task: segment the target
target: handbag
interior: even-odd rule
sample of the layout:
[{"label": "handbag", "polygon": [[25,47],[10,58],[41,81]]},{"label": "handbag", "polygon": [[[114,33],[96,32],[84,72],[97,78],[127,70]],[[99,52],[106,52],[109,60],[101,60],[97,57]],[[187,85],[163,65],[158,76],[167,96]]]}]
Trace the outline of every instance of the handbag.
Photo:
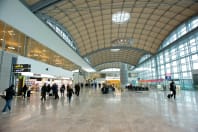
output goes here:
[{"label": "handbag", "polygon": [[1,97],[2,98],[6,100],[6,95],[0,95]]},{"label": "handbag", "polygon": [[0,93],[1,98],[6,99],[6,92],[4,91]]}]

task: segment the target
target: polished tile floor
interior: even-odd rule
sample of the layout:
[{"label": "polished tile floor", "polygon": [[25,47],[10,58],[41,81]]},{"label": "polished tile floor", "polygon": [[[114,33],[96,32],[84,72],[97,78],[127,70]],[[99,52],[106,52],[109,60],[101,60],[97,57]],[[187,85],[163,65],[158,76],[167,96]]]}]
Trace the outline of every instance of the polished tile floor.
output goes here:
[{"label": "polished tile floor", "polygon": [[[73,96],[71,104],[68,104],[67,97],[60,97],[59,101],[51,97],[44,102],[41,101],[38,93],[31,96],[30,99],[23,99],[20,97],[15,97],[12,103],[12,112],[4,114],[0,113],[0,132],[198,132],[198,92],[194,91],[181,91],[177,93],[177,99],[167,99],[168,92],[152,90],[144,92],[134,92],[125,90],[123,93],[116,92],[115,94],[110,93],[105,95],[101,94],[100,90],[95,90],[91,88],[83,88],[79,97]],[[0,98],[0,105],[2,110],[4,104],[4,100]]]}]

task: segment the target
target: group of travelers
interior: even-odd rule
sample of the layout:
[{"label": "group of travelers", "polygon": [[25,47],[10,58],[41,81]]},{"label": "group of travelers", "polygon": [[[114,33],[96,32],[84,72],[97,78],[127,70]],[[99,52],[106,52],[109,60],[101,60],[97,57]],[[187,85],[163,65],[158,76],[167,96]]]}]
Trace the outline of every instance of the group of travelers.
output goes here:
[{"label": "group of travelers", "polygon": [[110,92],[110,91],[113,92],[115,91],[115,89],[114,85],[111,85],[103,84],[103,88],[102,86],[101,91],[103,94],[106,94]]},{"label": "group of travelers", "polygon": [[[44,100],[45,102],[47,93],[49,96],[53,96],[56,98],[54,99],[59,99],[58,90],[58,86],[55,82],[51,87],[49,83],[48,86],[45,82],[44,84],[41,88],[41,98],[42,102]],[[14,89],[14,85],[9,85],[11,86],[3,91],[5,91],[5,95],[1,95],[1,97],[5,99],[6,103],[5,101],[5,106],[3,108],[2,112],[5,113],[7,109],[10,111],[11,111],[11,104],[13,97],[16,93],[16,91]],[[62,84],[60,88],[61,97],[62,96],[66,95],[65,94],[65,90],[67,90],[67,95],[69,104],[71,101],[72,95],[75,94],[79,96],[80,90],[80,85],[78,84],[75,85],[75,93],[74,92],[74,91],[71,86],[71,85],[68,84],[66,88],[64,84]],[[26,94],[29,98],[29,96],[27,92],[29,92],[27,85],[25,84],[22,88],[22,97],[25,98],[26,98]]]},{"label": "group of travelers", "polygon": [[[85,83],[84,87],[85,86],[87,88],[95,88],[96,90],[97,87],[100,88],[102,87],[102,84],[100,83],[93,82],[95,83]],[[83,85],[82,83],[81,85]]]},{"label": "group of travelers", "polygon": [[[58,90],[58,86],[55,82],[51,87],[49,83],[48,86],[45,82],[44,84],[41,88],[41,100],[44,101],[46,100],[46,95],[48,94],[50,96],[54,96],[55,99],[59,99]],[[10,85],[10,87],[4,90],[6,94],[5,95],[1,95],[1,97],[5,99],[5,105],[2,111],[2,112],[6,112],[7,108],[10,112],[11,110],[11,105],[12,99],[13,97],[16,93],[14,89],[14,85]],[[67,94],[66,95],[68,97],[68,101],[70,104],[73,93],[74,94],[76,94],[78,96],[79,96],[80,90],[80,86],[79,84],[75,84],[74,89],[75,87],[75,92],[74,92],[73,88],[68,84],[65,88],[65,86],[63,83],[60,88],[61,97],[62,96],[64,96],[65,94],[65,90],[67,90]],[[176,99],[176,86],[173,80],[172,81],[170,84],[170,89],[171,93],[169,98],[175,97],[173,98]],[[29,92],[27,85],[25,84],[22,89],[23,94],[23,98],[25,98],[27,93],[28,98],[29,96],[27,92]]]},{"label": "group of travelers", "polygon": [[[44,100],[45,102],[46,98],[46,95],[53,96],[54,96],[54,99],[59,99],[58,90],[58,86],[55,82],[51,87],[49,83],[48,86],[45,82],[44,84],[41,88],[41,98],[42,102]],[[71,101],[72,95],[75,94],[78,96],[79,96],[80,90],[80,86],[79,84],[75,84],[75,93],[70,84],[67,84],[66,88],[64,84],[62,84],[59,90],[60,90],[60,93],[63,98],[65,94],[65,90],[67,90],[67,94],[66,95],[68,98],[69,104]]]}]

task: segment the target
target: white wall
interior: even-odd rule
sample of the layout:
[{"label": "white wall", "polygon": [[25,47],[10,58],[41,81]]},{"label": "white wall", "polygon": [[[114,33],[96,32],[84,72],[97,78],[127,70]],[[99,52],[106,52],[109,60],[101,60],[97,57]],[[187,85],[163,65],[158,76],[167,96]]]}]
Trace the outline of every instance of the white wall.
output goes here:
[{"label": "white wall", "polygon": [[[57,67],[50,65],[46,64],[42,62],[37,61],[29,58],[21,57],[23,56],[18,56],[17,64],[31,64],[31,72],[39,74],[44,74],[51,75],[59,77],[64,77],[71,78],[73,77],[73,73],[71,71],[65,70],[59,67]],[[45,69],[48,68],[48,70]]]}]

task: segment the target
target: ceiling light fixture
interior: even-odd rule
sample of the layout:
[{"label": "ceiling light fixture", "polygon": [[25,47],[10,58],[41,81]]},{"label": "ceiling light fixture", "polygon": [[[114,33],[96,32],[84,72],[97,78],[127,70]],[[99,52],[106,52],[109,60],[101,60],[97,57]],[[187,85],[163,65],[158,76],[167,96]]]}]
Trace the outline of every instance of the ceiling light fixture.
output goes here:
[{"label": "ceiling light fixture", "polygon": [[8,49],[14,50],[16,48],[12,47],[8,47]]},{"label": "ceiling light fixture", "polygon": [[37,54],[33,54],[33,56],[40,56]]},{"label": "ceiling light fixture", "polygon": [[133,42],[134,41],[130,38],[121,38],[119,39],[113,40],[112,42],[112,46],[115,46],[113,47],[118,46],[132,46]]},{"label": "ceiling light fixture", "polygon": [[10,36],[14,36],[15,34],[13,30],[8,30],[10,31],[7,31]]},{"label": "ceiling light fixture", "polygon": [[120,49],[110,49],[111,52],[116,52],[120,51]]},{"label": "ceiling light fixture", "polygon": [[127,22],[130,18],[130,13],[123,11],[119,12],[118,12],[112,15],[112,20],[114,23],[121,24]]}]

